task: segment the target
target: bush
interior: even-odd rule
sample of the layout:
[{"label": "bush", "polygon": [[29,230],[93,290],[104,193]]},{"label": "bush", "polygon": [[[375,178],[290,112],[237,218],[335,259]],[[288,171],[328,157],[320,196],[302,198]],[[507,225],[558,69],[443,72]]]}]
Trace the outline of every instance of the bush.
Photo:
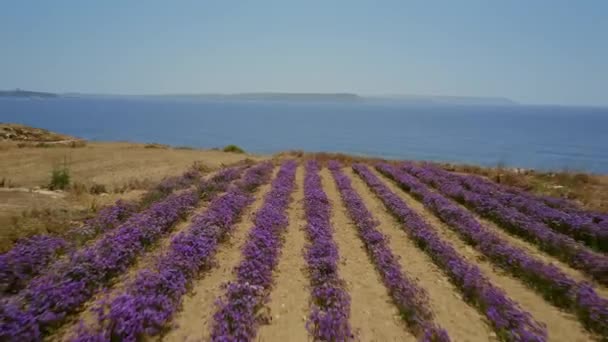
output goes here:
[{"label": "bush", "polygon": [[241,153],[245,153],[245,151],[237,145],[231,144],[232,145],[228,145],[223,148],[223,151],[226,152]]},{"label": "bush", "polygon": [[51,190],[61,189],[62,190],[66,189],[70,183],[70,176],[68,168],[64,166],[65,167],[53,169],[51,176],[51,182],[49,186]]}]

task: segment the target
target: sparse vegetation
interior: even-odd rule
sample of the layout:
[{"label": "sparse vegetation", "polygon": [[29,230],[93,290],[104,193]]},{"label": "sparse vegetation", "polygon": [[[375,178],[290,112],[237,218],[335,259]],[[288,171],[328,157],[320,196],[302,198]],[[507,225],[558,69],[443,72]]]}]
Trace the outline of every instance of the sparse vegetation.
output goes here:
[{"label": "sparse vegetation", "polygon": [[106,193],[108,192],[105,185],[101,184],[94,184],[90,187],[89,192],[90,194],[94,194],[95,195],[99,194]]},{"label": "sparse vegetation", "polygon": [[49,189],[54,190],[63,190],[67,189],[70,184],[70,173],[68,168],[65,164],[62,167],[54,168],[51,173],[51,181],[49,185]]},{"label": "sparse vegetation", "polygon": [[11,188],[15,186],[16,185],[11,182],[11,179],[3,177],[3,178],[0,179],[0,188]]},{"label": "sparse vegetation", "polygon": [[151,149],[168,149],[169,147],[168,145],[155,143],[149,143],[144,145],[144,148]]},{"label": "sparse vegetation", "polygon": [[245,153],[245,151],[240,147],[236,145],[232,144],[225,146],[223,149],[224,152],[239,153]]}]

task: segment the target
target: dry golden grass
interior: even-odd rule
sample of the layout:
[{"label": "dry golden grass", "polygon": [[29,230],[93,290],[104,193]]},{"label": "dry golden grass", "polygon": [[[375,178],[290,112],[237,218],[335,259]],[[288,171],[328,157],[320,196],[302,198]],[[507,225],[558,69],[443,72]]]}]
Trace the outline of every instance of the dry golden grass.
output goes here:
[{"label": "dry golden grass", "polygon": [[150,148],[145,144],[123,143],[124,142],[94,143],[89,142],[86,147],[78,148],[61,147],[47,148],[9,148],[2,151],[2,159],[0,163],[0,179],[4,178],[8,180],[16,187],[25,187],[46,186],[49,182],[52,169],[65,163],[69,169],[72,181],[82,183],[88,186],[95,184],[102,184],[110,189],[131,182],[138,182],[145,179],[155,182],[166,176],[175,175],[180,173],[197,161],[211,168],[216,168],[224,164],[230,164],[248,158],[260,159],[259,157],[243,154],[225,153],[220,151],[175,149],[169,148]]},{"label": "dry golden grass", "polygon": [[[103,143],[89,143],[83,148],[71,148],[63,145],[51,148],[29,147],[18,147],[15,142],[2,142],[0,148],[0,252],[10,248],[16,239],[41,233],[57,233],[73,225],[94,214],[95,210],[120,198],[136,199],[148,188],[165,177],[179,175],[197,162],[202,168],[208,171],[249,158],[257,160],[267,157],[198,149],[150,148],[150,144],[140,144],[119,142]],[[53,168],[65,165],[70,171],[70,188],[64,192],[38,191],[49,185]]]},{"label": "dry golden grass", "polygon": [[469,165],[447,164],[439,164],[444,168],[451,171],[474,174],[486,177],[496,182],[517,187],[530,192],[543,195],[565,198],[575,201],[585,209],[604,212],[608,212],[608,175],[598,175],[579,172],[564,171],[560,172],[547,172],[499,167],[492,168]]}]

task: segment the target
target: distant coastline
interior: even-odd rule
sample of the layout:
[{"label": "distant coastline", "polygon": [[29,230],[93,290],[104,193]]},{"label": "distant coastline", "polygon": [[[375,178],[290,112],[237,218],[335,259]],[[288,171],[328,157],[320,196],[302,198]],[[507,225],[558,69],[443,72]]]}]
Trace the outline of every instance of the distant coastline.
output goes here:
[{"label": "distant coastline", "polygon": [[21,98],[55,98],[60,96],[54,93],[42,92],[31,91],[16,89],[16,90],[0,91],[0,98],[4,97]]},{"label": "distant coastline", "polygon": [[449,96],[441,95],[421,95],[403,94],[370,96],[344,92],[340,93],[270,92],[254,92],[227,94],[218,93],[184,94],[153,94],[133,95],[111,94],[94,94],[73,92],[60,94],[56,93],[30,91],[18,89],[16,90],[0,91],[0,97],[9,98],[55,98],[59,97],[80,98],[128,98],[145,99],[220,101],[258,101],[281,102],[286,101],[309,102],[344,102],[348,103],[367,102],[387,102],[409,104],[436,104],[459,105],[519,105],[516,101],[507,98],[499,97]]}]

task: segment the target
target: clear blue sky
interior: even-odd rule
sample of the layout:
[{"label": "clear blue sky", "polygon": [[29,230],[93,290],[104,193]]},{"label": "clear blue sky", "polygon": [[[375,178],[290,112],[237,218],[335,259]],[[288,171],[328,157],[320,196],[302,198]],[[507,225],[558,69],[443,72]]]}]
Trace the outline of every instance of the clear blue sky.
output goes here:
[{"label": "clear blue sky", "polygon": [[355,92],[361,94],[394,94],[398,93],[487,96],[505,96],[524,103],[608,105],[608,1],[515,0],[509,1],[404,1],[81,1],[18,1],[0,0],[0,89],[18,88],[59,92],[123,93],[127,94],[270,91],[309,92]]}]

